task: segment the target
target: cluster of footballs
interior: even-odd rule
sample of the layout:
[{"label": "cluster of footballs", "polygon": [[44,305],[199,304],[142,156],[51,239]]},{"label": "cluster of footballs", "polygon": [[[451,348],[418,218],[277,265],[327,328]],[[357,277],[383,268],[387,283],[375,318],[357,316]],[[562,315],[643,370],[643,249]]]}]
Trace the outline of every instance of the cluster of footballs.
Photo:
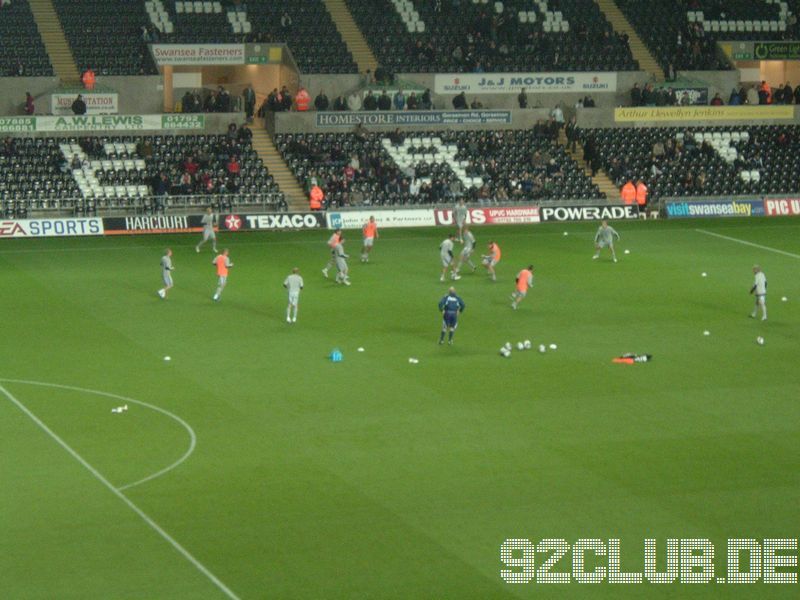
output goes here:
[{"label": "cluster of footballs", "polygon": [[[506,342],[500,349],[500,355],[506,358],[510,357],[512,352],[513,347],[510,342]],[[530,350],[533,346],[531,340],[525,340],[516,343],[517,350]],[[548,346],[541,343],[538,347],[539,353],[546,353]],[[556,350],[558,346],[554,343],[549,344],[549,350]]]}]

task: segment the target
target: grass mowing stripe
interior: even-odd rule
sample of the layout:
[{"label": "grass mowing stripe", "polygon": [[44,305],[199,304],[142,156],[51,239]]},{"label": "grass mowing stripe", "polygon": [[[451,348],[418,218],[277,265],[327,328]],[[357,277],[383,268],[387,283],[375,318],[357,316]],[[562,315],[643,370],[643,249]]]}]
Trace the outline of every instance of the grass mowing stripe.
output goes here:
[{"label": "grass mowing stripe", "polygon": [[716,233],[701,229],[696,229],[697,232],[722,239],[768,251],[794,258],[800,259],[800,255],[782,250],[758,244],[751,242],[728,236]]},{"label": "grass mowing stripe", "polygon": [[108,489],[121,500],[155,531],[223,592],[228,597],[234,600],[239,600],[238,596],[230,589],[206,567],[173,538],[150,517],[118,489],[111,484],[106,478],[33,413],[0,383],[0,392],[4,395],[38,426],[63,448]]}]

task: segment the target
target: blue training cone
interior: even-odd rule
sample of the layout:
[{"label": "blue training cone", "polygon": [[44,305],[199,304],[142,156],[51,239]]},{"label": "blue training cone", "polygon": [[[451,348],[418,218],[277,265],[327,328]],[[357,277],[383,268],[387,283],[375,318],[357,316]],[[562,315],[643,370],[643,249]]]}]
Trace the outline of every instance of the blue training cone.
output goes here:
[{"label": "blue training cone", "polygon": [[337,348],[334,348],[329,356],[330,360],[333,362],[340,362],[343,360],[343,356],[341,350]]}]

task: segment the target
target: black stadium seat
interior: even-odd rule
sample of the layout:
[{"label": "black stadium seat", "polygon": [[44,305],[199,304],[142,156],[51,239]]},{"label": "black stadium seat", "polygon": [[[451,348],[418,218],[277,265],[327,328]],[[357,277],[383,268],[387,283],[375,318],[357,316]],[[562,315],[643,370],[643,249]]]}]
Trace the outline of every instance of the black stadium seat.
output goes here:
[{"label": "black stadium seat", "polygon": [[29,5],[27,0],[15,0],[10,3],[0,2],[0,76],[17,76],[36,77],[53,76],[53,71],[48,56]]}]

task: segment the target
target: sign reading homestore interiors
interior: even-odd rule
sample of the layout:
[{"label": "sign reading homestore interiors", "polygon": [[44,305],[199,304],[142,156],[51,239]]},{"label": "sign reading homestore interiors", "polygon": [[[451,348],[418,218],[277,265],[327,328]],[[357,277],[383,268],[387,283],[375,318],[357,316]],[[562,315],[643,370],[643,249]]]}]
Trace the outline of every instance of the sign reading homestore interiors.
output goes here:
[{"label": "sign reading homestore interiors", "polygon": [[351,128],[357,125],[403,127],[431,125],[435,126],[442,125],[487,124],[510,124],[512,120],[512,111],[494,110],[462,110],[458,111],[375,111],[349,112],[316,112],[316,126],[320,128]]},{"label": "sign reading homestore interiors", "polygon": [[0,133],[41,132],[76,132],[125,131],[168,130],[180,129],[201,130],[205,128],[205,116],[195,114],[189,115],[166,114],[162,115],[93,115],[53,117],[16,117],[0,118]]},{"label": "sign reading homestore interiors", "polygon": [[517,93],[523,89],[532,93],[559,93],[570,92],[581,93],[612,92],[617,90],[617,73],[565,72],[563,73],[503,73],[481,74],[439,74],[434,76],[434,89],[436,94],[457,94],[463,92],[470,94],[490,94]]},{"label": "sign reading homestore interiors", "polygon": [[783,120],[794,119],[794,107],[790,105],[772,105],[770,106],[703,106],[653,107],[624,107],[615,109],[615,122],[656,121],[707,121],[756,120]]}]

